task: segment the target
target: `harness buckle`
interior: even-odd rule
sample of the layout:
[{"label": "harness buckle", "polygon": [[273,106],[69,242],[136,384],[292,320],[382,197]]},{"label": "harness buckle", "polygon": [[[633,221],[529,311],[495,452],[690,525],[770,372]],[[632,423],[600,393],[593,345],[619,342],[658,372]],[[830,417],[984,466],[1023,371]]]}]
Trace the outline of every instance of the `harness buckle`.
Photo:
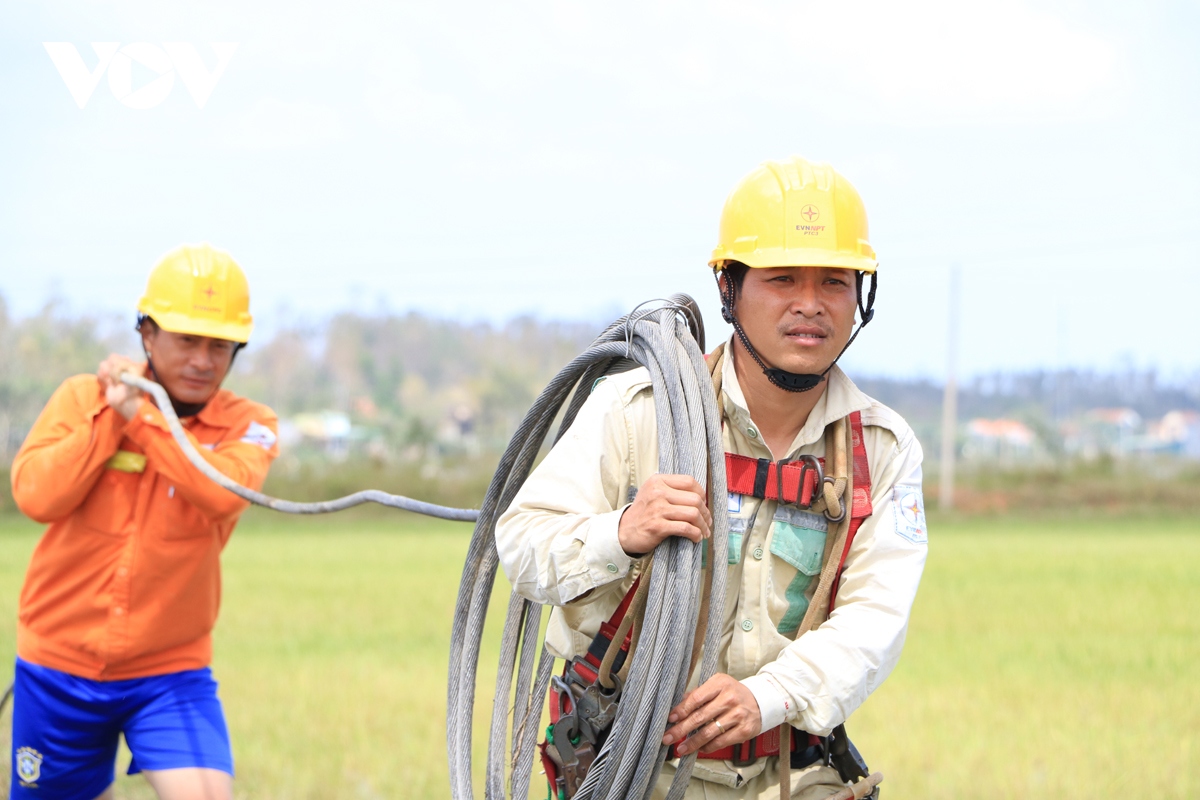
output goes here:
[{"label": "harness buckle", "polygon": [[[801,464],[800,478],[797,490],[796,506],[810,510],[819,497],[819,491],[825,480],[823,469],[819,460],[811,454],[800,455],[795,461]],[[807,504],[801,503],[806,476],[809,471],[814,472],[816,479],[814,483],[814,490]],[[781,497],[782,499],[782,478],[780,480]]]},{"label": "harness buckle", "polygon": [[576,712],[582,721],[592,729],[597,740],[609,728],[615,719],[618,701],[622,693],[623,685],[618,675],[613,674],[614,688],[607,691],[598,681],[584,688],[581,692],[577,690],[571,691]]},{"label": "harness buckle", "polygon": [[748,767],[755,763],[757,759],[757,737],[753,737],[747,741],[734,746],[734,751],[733,756],[730,760],[733,765],[739,767]]}]

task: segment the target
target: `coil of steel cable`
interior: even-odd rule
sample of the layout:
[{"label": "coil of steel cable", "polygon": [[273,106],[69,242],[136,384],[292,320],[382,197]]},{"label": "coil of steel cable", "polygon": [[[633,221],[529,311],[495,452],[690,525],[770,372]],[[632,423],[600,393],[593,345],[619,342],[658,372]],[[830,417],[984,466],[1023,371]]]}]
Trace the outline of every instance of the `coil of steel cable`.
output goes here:
[{"label": "coil of steel cable", "polygon": [[[485,619],[498,563],[494,534],[496,523],[523,484],[558,412],[568,404],[555,441],[565,433],[597,378],[632,360],[648,370],[655,399],[660,473],[690,475],[707,488],[710,480],[720,490],[709,493],[714,522],[710,553],[725,553],[728,522],[726,503],[712,501],[713,495],[724,498],[725,474],[719,410],[703,356],[703,330],[697,304],[687,295],[676,295],[659,307],[638,309],[610,325],[586,350],[558,373],[535,402],[507,447],[483,503],[467,555],[452,628],[448,691],[447,742],[452,796],[457,800],[472,799],[471,755],[477,668]],[[698,668],[700,682],[715,672],[725,588],[724,559],[713,558],[707,618],[701,620],[701,546],[680,537],[669,537],[656,548],[639,639],[612,728],[578,792],[578,800],[622,800],[649,797],[666,757],[661,741],[670,709],[681,699],[689,679],[694,637],[702,626],[705,646]],[[489,737],[485,795],[490,800],[527,797],[541,713],[554,664],[538,637],[542,605],[512,594],[505,622]],[[681,761],[668,797],[674,800],[684,793],[695,758],[694,753]],[[511,735],[507,724],[509,696],[515,697]]]}]

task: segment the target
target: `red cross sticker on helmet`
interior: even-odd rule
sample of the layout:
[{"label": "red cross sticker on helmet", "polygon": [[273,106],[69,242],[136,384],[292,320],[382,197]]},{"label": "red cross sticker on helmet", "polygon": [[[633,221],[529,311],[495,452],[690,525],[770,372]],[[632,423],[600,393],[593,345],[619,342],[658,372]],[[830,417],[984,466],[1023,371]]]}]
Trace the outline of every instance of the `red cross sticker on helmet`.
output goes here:
[{"label": "red cross sticker on helmet", "polygon": [[249,289],[245,274],[229,253],[205,243],[197,245],[182,245],[164,255],[151,271],[146,290],[138,305],[138,310],[149,316],[164,330],[241,342],[248,341],[253,321],[249,311]]}]

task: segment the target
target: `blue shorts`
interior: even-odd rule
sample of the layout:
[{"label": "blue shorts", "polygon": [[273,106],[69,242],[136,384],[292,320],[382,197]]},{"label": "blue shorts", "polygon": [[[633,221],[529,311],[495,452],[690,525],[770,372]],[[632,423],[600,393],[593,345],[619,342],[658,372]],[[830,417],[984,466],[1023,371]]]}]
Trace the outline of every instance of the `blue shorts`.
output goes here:
[{"label": "blue shorts", "polygon": [[13,700],[11,799],[94,799],[114,782],[118,737],[123,734],[133,757],[128,773],[189,767],[205,767],[233,774],[232,750],[216,684],[209,668],[120,681],[93,681],[17,659]]}]

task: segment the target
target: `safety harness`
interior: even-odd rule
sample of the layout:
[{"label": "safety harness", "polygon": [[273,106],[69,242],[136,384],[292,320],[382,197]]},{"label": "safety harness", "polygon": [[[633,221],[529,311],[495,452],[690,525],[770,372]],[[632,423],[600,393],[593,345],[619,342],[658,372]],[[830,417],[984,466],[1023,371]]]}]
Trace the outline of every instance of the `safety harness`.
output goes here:
[{"label": "safety harness", "polygon": [[[572,800],[610,732],[623,686],[624,669],[636,637],[636,624],[644,607],[645,592],[638,589],[649,583],[645,571],[637,577],[611,617],[603,623],[586,652],[566,663],[562,676],[552,679],[546,740],[539,745],[541,759],[550,788],[550,800]],[[827,609],[820,610],[821,617],[832,613],[845,562],[858,529],[872,512],[870,476],[860,412],[850,413],[847,443],[845,419],[834,423],[826,434],[834,462],[843,462],[849,449],[853,475],[826,475],[826,460],[809,455],[777,461],[725,453],[728,493],[791,504],[806,509],[824,511],[831,525],[846,522],[845,490],[852,490],[846,534],[839,554],[832,553],[837,537],[827,542],[822,575],[836,556]],[[820,760],[835,767],[847,783],[866,776],[868,770],[845,734],[844,726],[838,726],[829,737],[821,737],[781,725],[746,742],[697,756],[702,759],[728,760],[736,766],[749,766],[760,758],[780,755],[784,737],[792,757],[781,761],[781,775],[785,777],[794,759],[798,768]],[[797,636],[817,625],[814,607],[799,628]],[[720,389],[715,363],[721,359],[719,350],[709,358],[718,394]],[[676,757],[674,745],[667,753],[670,758]]]}]

